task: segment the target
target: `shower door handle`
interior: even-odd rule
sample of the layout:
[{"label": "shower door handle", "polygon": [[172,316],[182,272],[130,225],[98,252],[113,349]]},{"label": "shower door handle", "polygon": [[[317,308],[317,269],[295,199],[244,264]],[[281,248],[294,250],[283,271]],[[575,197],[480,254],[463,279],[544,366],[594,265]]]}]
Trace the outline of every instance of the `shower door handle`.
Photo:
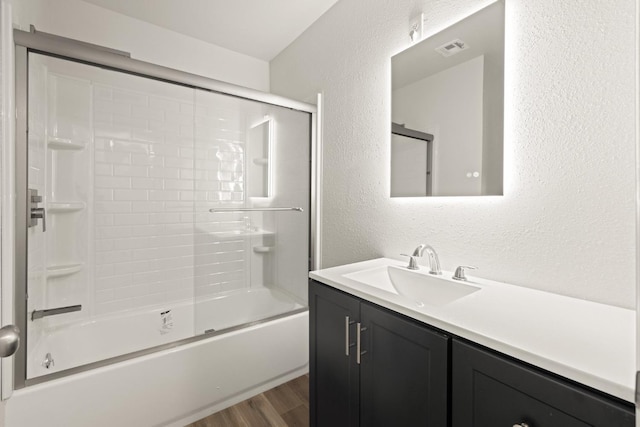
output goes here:
[{"label": "shower door handle", "polygon": [[35,189],[29,189],[28,206],[27,212],[29,216],[28,221],[28,227],[32,227],[37,226],[37,220],[42,218],[42,231],[45,232],[46,230],[46,212],[45,208],[36,207],[37,205],[43,201],[42,196],[38,195],[38,191]]},{"label": "shower door handle", "polygon": [[32,208],[31,211],[31,220],[36,222],[37,225],[37,219],[42,219],[42,231],[45,232],[46,230],[46,213],[45,208]]},{"label": "shower door handle", "polygon": [[20,343],[20,331],[17,326],[13,325],[8,325],[0,328],[0,357],[3,358],[11,356],[18,350]]}]

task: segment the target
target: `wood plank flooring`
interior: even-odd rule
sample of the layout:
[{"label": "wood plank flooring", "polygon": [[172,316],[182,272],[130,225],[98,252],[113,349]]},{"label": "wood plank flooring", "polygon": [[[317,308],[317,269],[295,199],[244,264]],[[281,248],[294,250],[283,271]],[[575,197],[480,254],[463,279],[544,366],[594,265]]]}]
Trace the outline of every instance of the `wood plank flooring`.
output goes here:
[{"label": "wood plank flooring", "polygon": [[188,427],[309,427],[309,380],[308,375],[304,375],[254,397],[239,403],[231,407],[192,423]]}]

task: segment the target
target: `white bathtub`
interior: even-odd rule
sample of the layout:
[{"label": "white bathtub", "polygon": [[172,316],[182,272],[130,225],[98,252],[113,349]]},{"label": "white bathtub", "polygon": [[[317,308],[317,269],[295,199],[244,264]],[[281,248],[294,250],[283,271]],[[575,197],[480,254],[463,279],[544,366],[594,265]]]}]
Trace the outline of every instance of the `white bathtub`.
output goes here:
[{"label": "white bathtub", "polygon": [[[304,311],[277,319],[139,357],[24,388],[15,392],[6,404],[6,427],[24,427],[44,425],[66,426],[182,426],[304,373],[308,370],[308,312]],[[51,330],[49,337],[38,344],[38,354],[52,353],[56,366],[48,370],[41,366],[42,361],[38,355],[28,362],[33,373],[41,375],[192,336],[194,325],[198,334],[209,329],[220,330],[232,326],[283,313],[302,307],[279,292],[263,289],[230,294],[198,303],[194,313],[192,303],[171,307],[174,325],[168,334],[159,324],[160,308],[143,313],[107,318]]]},{"label": "white bathtub", "polygon": [[[87,321],[54,326],[43,330],[43,337],[29,353],[27,375],[28,379],[34,378],[156,346],[170,343],[194,336],[209,331],[218,331],[302,308],[300,304],[281,292],[267,288],[254,288],[226,293],[199,301],[195,305],[190,301],[158,306],[145,311],[105,316]],[[50,354],[56,363],[46,368],[43,364],[46,354]],[[170,312],[170,326],[163,324],[163,313]]]}]

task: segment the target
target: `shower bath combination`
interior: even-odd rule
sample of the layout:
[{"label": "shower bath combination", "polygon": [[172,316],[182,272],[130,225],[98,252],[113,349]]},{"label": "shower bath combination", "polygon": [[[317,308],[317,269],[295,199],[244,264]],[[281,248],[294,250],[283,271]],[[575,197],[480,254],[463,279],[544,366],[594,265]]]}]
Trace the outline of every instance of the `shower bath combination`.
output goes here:
[{"label": "shower bath combination", "polygon": [[[315,116],[314,106],[130,59],[119,52],[99,50],[85,44],[37,33],[16,31],[16,105],[19,112],[16,129],[16,257],[15,318],[22,332],[22,344],[15,358],[14,381],[15,392],[6,419],[29,424],[42,420],[55,421],[58,412],[29,414],[28,406],[52,397],[38,391],[42,386],[82,388],[82,381],[105,381],[105,387],[134,371],[151,384],[154,371],[144,373],[146,365],[169,372],[182,363],[203,371],[167,377],[178,388],[197,378],[207,382],[189,385],[200,394],[194,401],[157,416],[159,422],[192,416],[307,370],[307,275],[315,260],[313,254],[315,203],[311,203]],[[149,409],[120,408],[129,423]],[[66,426],[95,421],[86,414],[73,414]],[[229,359],[220,366],[201,363],[210,356]],[[247,366],[265,364],[269,366],[250,377]],[[155,409],[160,406],[151,386],[146,394]],[[98,390],[94,401],[108,399],[108,391]]]}]

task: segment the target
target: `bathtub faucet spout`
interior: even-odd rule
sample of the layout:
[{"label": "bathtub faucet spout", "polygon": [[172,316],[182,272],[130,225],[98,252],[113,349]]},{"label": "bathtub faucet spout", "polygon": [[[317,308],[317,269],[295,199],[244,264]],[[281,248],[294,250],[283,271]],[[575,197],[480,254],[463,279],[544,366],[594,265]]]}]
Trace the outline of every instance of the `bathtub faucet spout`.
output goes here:
[{"label": "bathtub faucet spout", "polygon": [[32,313],[31,320],[34,321],[34,320],[49,316],[79,311],[82,309],[82,305],[72,305],[74,306],[60,307],[51,309],[39,310],[34,310]]}]

